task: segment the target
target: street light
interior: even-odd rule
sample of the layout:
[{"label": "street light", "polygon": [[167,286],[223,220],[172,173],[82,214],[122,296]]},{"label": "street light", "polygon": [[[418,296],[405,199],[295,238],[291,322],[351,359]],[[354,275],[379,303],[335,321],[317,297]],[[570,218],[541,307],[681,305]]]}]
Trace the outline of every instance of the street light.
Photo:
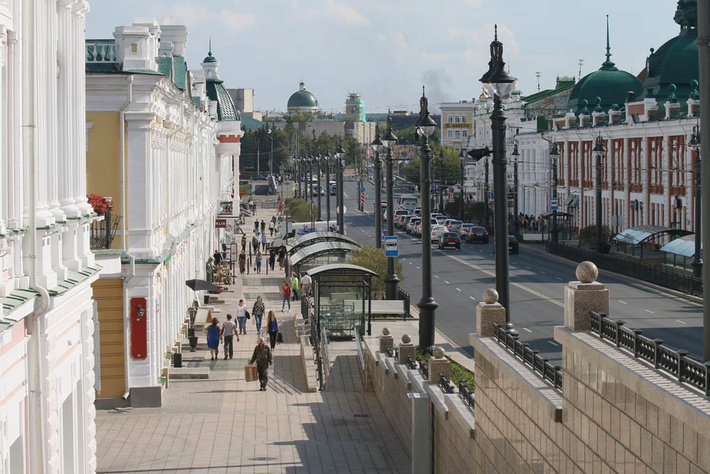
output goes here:
[{"label": "street light", "polygon": [[605,253],[606,248],[606,244],[603,239],[602,232],[602,161],[606,155],[606,151],[602,137],[599,134],[595,141],[595,147],[592,149],[596,156],[596,240],[596,245],[598,253]]},{"label": "street light", "polygon": [[[553,142],[552,149],[550,152],[550,156],[552,167],[552,197],[555,201],[557,203],[557,199],[558,161],[560,155],[557,142]],[[558,204],[556,204],[552,211],[552,218],[551,239],[554,244],[558,242],[557,213]]]},{"label": "street light", "polygon": [[327,222],[327,226],[330,230],[331,224],[331,217],[330,194],[330,161],[332,157],[327,153],[325,157],[326,175],[326,204]]},{"label": "street light", "polygon": [[338,208],[338,232],[343,236],[345,232],[344,225],[344,203],[343,180],[343,174],[345,150],[343,149],[342,142],[339,143],[335,154],[338,166],[337,171],[337,176]]},{"label": "street light", "polygon": [[464,187],[465,177],[464,170],[466,157],[465,156],[463,148],[461,148],[459,157],[460,161],[461,171],[461,178],[460,201],[460,219],[463,223],[465,221],[464,198]]},{"label": "street light", "polygon": [[506,326],[512,330],[509,288],[508,222],[507,218],[506,151],[505,140],[506,128],[505,124],[506,118],[502,106],[502,100],[509,97],[513,86],[514,78],[505,71],[505,64],[503,60],[503,44],[497,39],[497,26],[496,24],[494,41],[490,45],[491,59],[489,63],[489,70],[479,79],[489,96],[494,96],[494,107],[491,116],[491,125],[493,141],[494,189],[494,206],[495,210],[494,223],[496,274],[496,289],[499,295],[499,301],[506,310]]},{"label": "street light", "polygon": [[513,211],[514,217],[514,224],[515,234],[518,235],[520,231],[519,226],[520,219],[519,219],[518,196],[518,162],[520,154],[518,150],[518,146],[517,141],[514,145],[514,149],[510,156],[513,156],[514,174],[514,190],[513,188],[514,207]]},{"label": "street light", "polygon": [[[393,165],[392,150],[398,140],[392,131],[391,124],[391,117],[388,115],[386,132],[382,141],[387,150],[386,161],[386,194],[387,206],[386,210],[387,214],[387,236],[394,236],[394,218],[393,175]],[[400,281],[395,272],[395,257],[387,257],[388,273],[385,279],[386,295],[386,300],[396,300],[398,295],[398,285]]]},{"label": "street light", "polygon": [[382,247],[382,224],[381,201],[381,188],[382,184],[381,179],[381,162],[379,156],[380,151],[385,146],[380,138],[379,127],[380,126],[376,125],[375,138],[370,146],[374,152],[375,178],[375,201],[374,205],[375,209],[375,247],[379,249]]},{"label": "street light", "polygon": [[439,190],[439,213],[443,214],[444,210],[443,197],[443,161],[444,163],[443,149],[440,149],[438,164],[438,174],[437,179]]},{"label": "street light", "polygon": [[270,174],[273,178],[273,159],[274,137],[275,133],[273,131],[273,127],[275,127],[275,125],[271,128],[267,128],[267,132],[271,142],[270,158],[269,165]]},{"label": "street light", "polygon": [[316,188],[318,209],[318,221],[322,220],[322,215],[321,208],[322,210],[321,201],[322,190],[321,183],[321,162],[324,156],[319,155],[315,157],[317,165],[317,184]]},{"label": "street light", "polygon": [[423,94],[420,100],[420,117],[415,125],[417,133],[422,139],[421,152],[420,187],[421,191],[422,241],[422,297],[417,305],[420,309],[419,332],[419,348],[429,350],[434,345],[435,311],[438,306],[432,294],[431,259],[431,209],[430,188],[431,184],[430,171],[430,156],[431,150],[428,140],[436,127],[436,122],[430,117],[428,109],[428,101],[425,95],[423,86]]},{"label": "street light", "polygon": [[702,270],[703,260],[701,244],[702,244],[701,233],[701,212],[702,208],[701,197],[701,155],[700,151],[701,139],[700,128],[696,125],[693,129],[693,133],[688,144],[689,148],[695,153],[694,165],[695,181],[694,212],[695,214],[695,253],[692,265],[693,267],[693,275],[698,278],[702,278]]}]

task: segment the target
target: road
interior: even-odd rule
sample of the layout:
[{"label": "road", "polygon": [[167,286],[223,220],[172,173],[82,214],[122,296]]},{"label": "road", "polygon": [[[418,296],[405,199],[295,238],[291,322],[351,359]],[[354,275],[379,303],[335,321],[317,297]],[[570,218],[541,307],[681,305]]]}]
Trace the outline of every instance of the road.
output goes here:
[{"label": "road", "polygon": [[[563,325],[563,293],[565,284],[575,279],[576,264],[546,255],[537,244],[523,244],[519,254],[510,256],[510,281],[511,319],[520,334],[520,339],[552,362],[559,363],[561,358],[561,347],[553,339],[553,326]],[[495,288],[495,266],[492,244],[474,244],[462,243],[462,250],[432,248],[433,295],[439,306],[436,312],[436,326],[455,344],[472,353],[467,334],[475,330],[475,308],[486,288]],[[610,318],[624,320],[627,327],[643,330],[645,336],[662,338],[667,345],[688,350],[691,354],[702,355],[702,306],[692,302],[600,270],[599,282],[606,284],[611,293]],[[412,295],[412,304],[416,304],[421,296],[421,240],[397,230],[400,241],[400,254],[405,280],[402,287]],[[357,183],[346,181],[344,186],[346,213],[346,233],[358,242],[374,245],[374,214],[356,214]],[[366,210],[372,209],[375,187],[366,183]]]}]

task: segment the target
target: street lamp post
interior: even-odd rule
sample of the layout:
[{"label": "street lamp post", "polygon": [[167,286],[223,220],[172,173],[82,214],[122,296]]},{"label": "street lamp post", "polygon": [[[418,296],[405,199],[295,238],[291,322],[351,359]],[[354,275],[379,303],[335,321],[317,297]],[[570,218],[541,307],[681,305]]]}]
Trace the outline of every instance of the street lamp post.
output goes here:
[{"label": "street lamp post", "polygon": [[344,158],[345,152],[342,146],[341,142],[335,152],[338,166],[337,173],[337,179],[338,205],[338,232],[343,236],[345,232],[344,223],[344,202],[343,179]]},{"label": "street lamp post", "polygon": [[489,228],[490,226],[490,217],[489,194],[489,161],[487,158],[485,161],[485,169],[484,192],[484,227]]},{"label": "street lamp post", "polygon": [[[550,154],[552,169],[552,198],[557,199],[558,161],[560,154],[558,148],[557,142],[554,142]],[[551,239],[553,243],[558,243],[558,238],[557,213],[557,208],[559,204],[558,203],[552,211]]]},{"label": "street lamp post", "polygon": [[331,156],[326,154],[325,158],[326,180],[326,203],[327,225],[329,229],[331,225],[331,217],[330,194],[330,164]]},{"label": "street lamp post", "polygon": [[514,207],[513,209],[515,234],[518,235],[520,231],[519,225],[520,221],[519,217],[518,196],[519,183],[518,180],[518,162],[520,154],[518,150],[518,144],[514,142],[514,148],[511,154],[513,156],[514,174],[513,196],[514,200]]},{"label": "street lamp post", "polygon": [[505,139],[506,129],[505,123],[506,119],[502,106],[502,99],[509,97],[515,79],[505,71],[505,64],[503,60],[503,45],[497,38],[497,26],[496,24],[494,41],[490,44],[491,59],[488,72],[480,80],[489,95],[494,97],[494,107],[491,116],[491,124],[493,141],[494,187],[494,205],[495,209],[494,222],[496,273],[496,287],[501,305],[506,308],[506,321],[508,329],[512,330],[509,288],[508,222],[507,216],[506,153]]},{"label": "street lamp post", "polygon": [[430,136],[436,127],[436,123],[430,116],[428,110],[428,102],[423,90],[423,94],[420,100],[420,116],[415,126],[417,133],[422,138],[421,151],[420,187],[421,191],[422,241],[422,297],[417,305],[420,309],[419,332],[419,348],[429,351],[434,344],[435,316],[435,311],[438,306],[433,297],[432,288],[431,261],[432,257],[431,244],[431,209],[430,188],[431,184],[430,169],[431,149],[428,142]]},{"label": "street lamp post", "polygon": [[[387,150],[386,161],[386,194],[387,206],[386,210],[387,214],[387,236],[394,236],[394,211],[393,182],[393,165],[392,150],[398,140],[392,131],[391,124],[391,117],[388,116],[386,133],[382,141]],[[388,274],[385,278],[386,300],[396,300],[398,296],[398,289],[399,279],[396,274],[395,267],[395,257],[387,257]]]},{"label": "street lamp post", "polygon": [[381,188],[382,184],[381,177],[381,162],[379,156],[380,152],[384,146],[382,140],[380,139],[379,126],[376,125],[375,138],[371,144],[371,147],[374,152],[375,182],[375,201],[374,205],[375,209],[375,247],[379,249],[382,247],[382,224],[381,201]]},{"label": "street lamp post", "polygon": [[688,147],[695,153],[694,161],[695,184],[694,208],[695,220],[695,253],[692,265],[693,269],[693,275],[698,278],[702,278],[702,270],[703,262],[701,245],[702,241],[701,225],[702,221],[701,180],[701,155],[700,151],[701,139],[700,128],[696,125],[693,129],[693,133]]},{"label": "street lamp post", "polygon": [[593,151],[596,156],[596,237],[596,248],[599,253],[603,253],[605,249],[605,243],[602,234],[602,161],[606,155],[606,151],[602,137],[599,135],[596,139]]},{"label": "street lamp post", "polygon": [[442,149],[440,149],[438,164],[438,174],[437,178],[439,190],[439,213],[443,214],[444,210],[443,197],[443,166],[444,158]]},{"label": "street lamp post", "polygon": [[465,165],[465,160],[466,158],[464,153],[463,148],[461,148],[459,157],[460,161],[461,173],[461,179],[460,202],[460,220],[465,223],[464,195],[464,189],[465,173],[464,169]]},{"label": "street lamp post", "polygon": [[317,216],[319,221],[322,220],[322,214],[321,210],[322,208],[321,203],[322,205],[321,197],[322,193],[321,180],[321,162],[324,156],[319,155],[315,157],[317,165],[317,183],[316,187],[317,199],[318,212]]},{"label": "street lamp post", "polygon": [[271,142],[270,156],[269,161],[269,171],[271,176],[273,177],[273,156],[274,140],[274,136],[273,129],[269,128],[268,127],[267,132]]}]

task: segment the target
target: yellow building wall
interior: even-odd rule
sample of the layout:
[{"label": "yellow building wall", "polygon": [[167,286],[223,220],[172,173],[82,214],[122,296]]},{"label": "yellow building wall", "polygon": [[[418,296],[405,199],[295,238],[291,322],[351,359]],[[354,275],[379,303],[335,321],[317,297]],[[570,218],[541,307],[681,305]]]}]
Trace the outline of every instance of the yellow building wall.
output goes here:
[{"label": "yellow building wall", "polygon": [[[120,147],[120,114],[116,112],[105,112],[101,113],[86,113],[87,123],[93,123],[88,133],[87,156],[87,193],[100,195],[113,198],[114,206],[113,211],[114,215],[121,215],[122,208],[120,182],[121,176]],[[112,242],[112,248],[121,249],[121,238],[119,234]]]},{"label": "yellow building wall", "polygon": [[123,302],[123,282],[119,277],[110,279],[100,279],[92,284],[94,298],[97,302],[98,310],[98,319],[100,323],[100,346],[101,394],[96,393],[97,398],[110,398],[123,396],[125,389],[124,329],[123,322],[124,307]]}]

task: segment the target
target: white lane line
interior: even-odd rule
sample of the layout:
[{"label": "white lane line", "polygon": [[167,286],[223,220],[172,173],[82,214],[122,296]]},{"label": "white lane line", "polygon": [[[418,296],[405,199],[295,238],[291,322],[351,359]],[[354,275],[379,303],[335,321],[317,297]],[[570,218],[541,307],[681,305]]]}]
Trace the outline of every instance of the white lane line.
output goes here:
[{"label": "white lane line", "polygon": [[420,269],[419,265],[418,267],[417,265],[416,269]]},{"label": "white lane line", "polygon": [[413,265],[413,262],[409,261],[411,262],[407,262],[411,265]]},{"label": "white lane line", "polygon": [[474,301],[477,301],[475,297],[471,296],[468,297]]},{"label": "white lane line", "polygon": [[559,347],[559,344],[556,343],[552,341],[546,341],[550,344],[554,346]]},{"label": "white lane line", "polygon": [[448,285],[449,283],[449,281],[444,280],[444,283]]},{"label": "white lane line", "polygon": [[557,280],[562,281],[562,278],[558,277],[556,277]]},{"label": "white lane line", "polygon": [[685,325],[687,325],[687,322],[680,320],[676,319],[675,321]]},{"label": "white lane line", "polygon": [[644,311],[650,313],[650,314],[654,314],[654,312],[650,310],[646,309],[644,309]]},{"label": "white lane line", "polygon": [[[564,307],[564,303],[563,303],[552,298],[522,284],[515,282],[510,282],[510,284],[530,293],[534,295],[560,307]],[[477,265],[468,262],[458,257],[451,255],[447,255],[445,256],[456,261],[464,265],[479,271],[491,277],[495,277],[495,272],[488,271],[481,267]]]},{"label": "white lane line", "polygon": [[538,272],[542,275],[546,275],[546,273],[542,271]]},{"label": "white lane line", "polygon": [[461,292],[462,290],[460,288],[456,288],[457,291]]},{"label": "white lane line", "polygon": [[618,302],[625,305],[628,305],[628,303],[624,301],[620,300]]},{"label": "white lane line", "polygon": [[532,268],[528,266],[523,267],[529,270]]},{"label": "white lane line", "polygon": [[526,332],[532,333],[532,332],[531,330],[527,328],[523,328],[523,330],[528,331]]},{"label": "white lane line", "polygon": [[441,278],[437,275],[434,275],[435,278]]}]

